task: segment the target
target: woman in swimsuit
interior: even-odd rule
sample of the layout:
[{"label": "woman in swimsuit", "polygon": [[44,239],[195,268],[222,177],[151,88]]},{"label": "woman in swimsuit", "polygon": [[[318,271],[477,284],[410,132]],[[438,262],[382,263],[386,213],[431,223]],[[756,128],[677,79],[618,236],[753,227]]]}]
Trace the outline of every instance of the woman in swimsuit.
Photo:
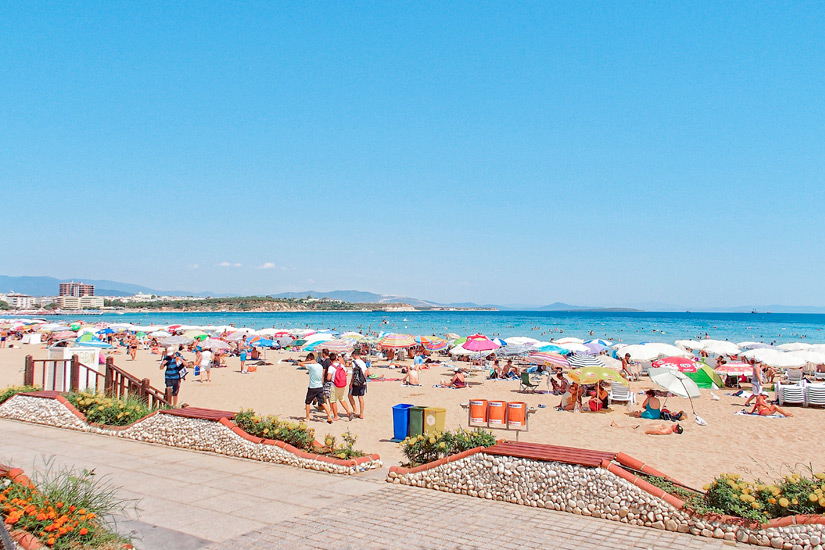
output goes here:
[{"label": "woman in swimsuit", "polygon": [[638,418],[653,419],[659,419],[661,416],[661,405],[658,399],[655,395],[655,391],[651,389],[646,391],[646,398],[643,403],[644,411],[634,411],[631,415]]},{"label": "woman in swimsuit", "polygon": [[768,416],[778,413],[786,417],[792,417],[793,415],[785,411],[778,406],[768,404],[764,395],[765,394],[759,394],[756,398],[755,404],[750,412],[750,414],[758,413],[759,415]]}]

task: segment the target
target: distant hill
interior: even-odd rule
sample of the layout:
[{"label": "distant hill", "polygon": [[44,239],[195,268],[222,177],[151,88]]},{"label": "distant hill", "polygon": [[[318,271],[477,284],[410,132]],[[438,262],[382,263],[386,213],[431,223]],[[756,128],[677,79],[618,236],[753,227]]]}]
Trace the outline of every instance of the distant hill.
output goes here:
[{"label": "distant hill", "polygon": [[571,305],[559,302],[555,302],[555,303],[539,307],[534,309],[541,311],[610,311],[625,312],[642,311],[634,308],[604,307],[582,306]]},{"label": "distant hill", "polygon": [[101,296],[127,296],[139,293],[172,296],[197,296],[201,297],[216,296],[214,292],[206,292],[194,293],[190,291],[172,290],[159,290],[139,285],[106,280],[100,280],[81,278],[72,278],[60,279],[42,276],[24,276],[16,277],[0,275],[0,292],[7,293],[11,291],[34,296],[57,296],[60,282],[79,281],[95,286],[95,294]]},{"label": "distant hill", "polygon": [[303,298],[310,296],[314,298],[327,298],[352,303],[402,303],[414,306],[421,306],[426,307],[433,306],[438,304],[415,298],[395,295],[386,295],[354,290],[346,290],[324,291],[307,290],[300,292],[288,292],[270,295],[271,297],[276,298],[290,299]]}]

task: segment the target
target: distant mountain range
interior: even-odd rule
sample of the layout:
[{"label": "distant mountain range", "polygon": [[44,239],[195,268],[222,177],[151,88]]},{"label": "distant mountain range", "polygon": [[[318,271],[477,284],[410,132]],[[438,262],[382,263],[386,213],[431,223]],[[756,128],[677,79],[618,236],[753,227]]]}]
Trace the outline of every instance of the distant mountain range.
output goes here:
[{"label": "distant mountain range", "polygon": [[[504,305],[486,304],[482,305],[470,302],[448,303],[440,303],[406,296],[381,294],[354,290],[319,291],[308,290],[300,292],[287,292],[268,295],[274,298],[304,298],[309,297],[334,299],[352,303],[408,304],[417,307],[492,308],[503,310],[541,311],[640,311],[681,312],[691,310],[695,312],[764,313],[825,313],[825,307],[813,306],[761,305],[717,308],[689,308],[669,303],[647,302],[627,305],[620,307],[581,306],[558,302],[541,306],[522,304],[508,304]],[[73,280],[95,285],[95,294],[101,296],[129,296],[139,293],[170,296],[216,297],[239,296],[238,294],[222,294],[209,291],[197,292],[182,290],[159,290],[140,285],[113,281],[81,278],[67,279],[39,276],[24,276],[16,277],[0,275],[0,293],[16,292],[36,296],[54,296],[58,294],[59,283]]]}]

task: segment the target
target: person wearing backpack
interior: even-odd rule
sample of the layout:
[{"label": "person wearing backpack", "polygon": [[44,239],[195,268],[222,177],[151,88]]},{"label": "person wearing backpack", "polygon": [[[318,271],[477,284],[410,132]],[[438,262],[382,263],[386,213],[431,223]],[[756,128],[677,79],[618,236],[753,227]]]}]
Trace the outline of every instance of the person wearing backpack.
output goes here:
[{"label": "person wearing backpack", "polygon": [[332,362],[328,371],[328,378],[331,383],[330,400],[333,418],[333,420],[339,420],[337,403],[340,402],[347,414],[350,421],[353,416],[352,410],[345,399],[345,393],[347,385],[347,376],[345,360],[344,356],[337,357],[331,353],[330,358]]},{"label": "person wearing backpack", "polygon": [[358,397],[359,403],[359,409],[358,418],[364,419],[364,397],[366,390],[367,377],[369,373],[366,363],[360,358],[360,351],[354,350],[352,353],[352,375],[349,388],[349,394],[348,398],[354,415],[356,410],[355,401],[355,397]]}]

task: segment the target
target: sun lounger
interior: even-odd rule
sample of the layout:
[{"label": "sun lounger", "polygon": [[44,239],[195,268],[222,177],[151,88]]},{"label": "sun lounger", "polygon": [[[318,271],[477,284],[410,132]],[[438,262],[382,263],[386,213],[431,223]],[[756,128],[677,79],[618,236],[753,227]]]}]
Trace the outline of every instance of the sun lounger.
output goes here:
[{"label": "sun lounger", "polygon": [[806,405],[805,394],[805,387],[801,385],[791,384],[778,385],[777,395],[780,405],[793,404]]},{"label": "sun lounger", "polygon": [[613,384],[609,393],[609,401],[611,404],[615,402],[624,402],[629,405],[635,402],[635,394],[626,386],[619,384]]},{"label": "sun lounger", "polygon": [[825,406],[825,384],[809,384],[806,388],[806,405]]}]

